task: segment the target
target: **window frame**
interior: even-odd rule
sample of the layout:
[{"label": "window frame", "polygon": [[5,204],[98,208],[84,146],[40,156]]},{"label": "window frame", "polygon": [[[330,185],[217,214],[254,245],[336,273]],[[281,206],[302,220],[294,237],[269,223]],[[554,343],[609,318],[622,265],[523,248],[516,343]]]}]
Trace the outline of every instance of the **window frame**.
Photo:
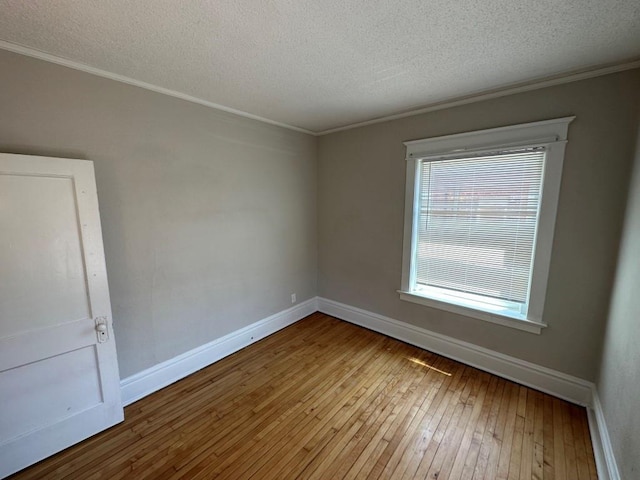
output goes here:
[{"label": "window frame", "polygon": [[[563,164],[569,124],[574,120],[575,116],[428,138],[405,142],[407,167],[406,174],[404,230],[401,289],[397,291],[403,300],[538,334],[548,325],[542,321],[551,255]],[[468,154],[473,155],[507,149],[527,148],[528,147],[545,147],[546,153],[542,184],[542,192],[533,257],[533,264],[527,313],[520,315],[486,307],[482,308],[468,301],[462,301],[443,295],[426,295],[411,289],[412,281],[415,275],[413,259],[416,255],[416,237],[418,217],[418,169],[420,160],[436,161]]]}]

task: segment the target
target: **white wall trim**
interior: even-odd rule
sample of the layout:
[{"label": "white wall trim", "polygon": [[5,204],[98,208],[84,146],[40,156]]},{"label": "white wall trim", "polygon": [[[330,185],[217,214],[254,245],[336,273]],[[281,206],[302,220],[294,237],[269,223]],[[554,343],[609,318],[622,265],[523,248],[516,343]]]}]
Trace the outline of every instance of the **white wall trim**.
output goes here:
[{"label": "white wall trim", "polygon": [[70,68],[177,98],[194,103],[291,130],[315,136],[319,136],[379,123],[403,118],[491,99],[568,83],[629,70],[640,67],[640,60],[634,59],[624,62],[588,68],[512,85],[503,86],[486,91],[473,93],[468,95],[454,97],[420,108],[320,131],[313,131],[280,122],[222,105],[166,88],[107,71],[18,44],[0,40],[0,49],[9,51],[64,66]]},{"label": "white wall trim", "polygon": [[[471,131],[404,142],[406,149],[407,172],[406,177],[401,288],[399,292],[401,300],[417,303],[540,335],[543,326],[543,314],[551,257],[564,157],[569,125],[574,120],[575,115],[545,120]],[[486,302],[482,295],[471,295],[461,296],[447,289],[417,285],[419,221],[423,191],[421,170],[426,163],[473,154],[494,152],[499,149],[545,147],[540,201],[538,209],[527,300],[525,304],[506,302],[499,305]]]},{"label": "white wall trim", "polygon": [[324,298],[318,297],[318,310],[324,313],[386,335],[488,372],[586,407],[590,433],[599,480],[621,480],[603,412],[595,384],[591,382],[472,344],[361,309]]},{"label": "white wall trim", "polygon": [[425,349],[499,376],[583,406],[591,406],[593,383],[585,380],[466,342],[351,306],[319,297],[318,302],[319,311]]},{"label": "white wall trim", "polygon": [[463,96],[454,97],[417,109],[342,126],[318,132],[314,135],[321,136],[370,125],[408,117],[482,101],[559,85],[620,72],[640,67],[640,60],[636,59],[630,61],[570,72],[550,77],[538,79],[513,85],[509,85],[482,92],[478,92]]},{"label": "white wall trim", "polygon": [[588,415],[589,425],[596,463],[598,478],[601,480],[619,480],[621,479],[615,458],[602,407],[597,390],[594,385],[592,392],[592,408],[588,408]]},{"label": "white wall trim", "polygon": [[314,297],[286,310],[277,313],[201,346],[124,379],[120,382],[123,406],[127,406],[217,361],[290,325],[317,311],[317,299]]},{"label": "white wall trim", "polygon": [[619,474],[599,397],[595,385],[591,382],[450,337],[440,334],[355,307],[320,297],[315,297],[293,307],[275,314],[206,344],[126,378],[121,381],[122,401],[127,406],[189,375],[318,311],[464,363],[488,372],[586,407],[598,474],[600,480],[621,480]]},{"label": "white wall trim", "polygon": [[2,40],[0,40],[0,49],[5,50],[57,64],[80,71],[127,84],[201,105],[272,125],[307,134],[316,136],[316,133],[305,129],[266,118],[182,93],[178,91],[166,88],[107,71],[78,62],[60,57],[32,48]]}]

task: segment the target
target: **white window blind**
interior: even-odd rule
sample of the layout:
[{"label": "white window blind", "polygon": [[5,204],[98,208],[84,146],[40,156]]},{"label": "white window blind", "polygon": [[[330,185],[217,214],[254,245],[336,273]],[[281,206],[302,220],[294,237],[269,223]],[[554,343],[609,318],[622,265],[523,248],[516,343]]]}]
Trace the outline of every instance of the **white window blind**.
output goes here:
[{"label": "white window blind", "polygon": [[545,158],[545,147],[539,147],[440,160],[426,159],[418,161],[418,209],[415,228],[414,289],[443,289],[448,295],[458,295],[505,306],[526,313],[533,264]]}]

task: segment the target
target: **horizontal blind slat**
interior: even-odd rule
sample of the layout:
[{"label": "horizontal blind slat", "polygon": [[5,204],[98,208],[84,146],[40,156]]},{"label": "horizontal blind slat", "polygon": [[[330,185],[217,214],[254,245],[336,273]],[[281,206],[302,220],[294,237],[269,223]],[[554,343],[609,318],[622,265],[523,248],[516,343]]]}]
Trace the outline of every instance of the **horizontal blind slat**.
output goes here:
[{"label": "horizontal blind slat", "polygon": [[416,283],[525,304],[528,295],[544,164],[544,151],[503,153],[469,158],[460,158],[431,162],[427,160],[420,160],[415,267]]}]

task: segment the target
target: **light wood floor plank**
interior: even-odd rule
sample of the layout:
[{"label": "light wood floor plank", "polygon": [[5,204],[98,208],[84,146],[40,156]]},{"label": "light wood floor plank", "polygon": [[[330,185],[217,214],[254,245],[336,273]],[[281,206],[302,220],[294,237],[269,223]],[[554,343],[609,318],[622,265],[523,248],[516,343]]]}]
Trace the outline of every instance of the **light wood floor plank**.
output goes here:
[{"label": "light wood floor plank", "polygon": [[508,407],[505,413],[505,421],[504,428],[500,450],[500,456],[498,462],[496,479],[501,480],[507,480],[511,463],[511,452],[514,446],[514,437],[517,441],[518,435],[518,418],[522,418],[517,416],[518,406],[520,402],[520,387],[514,387]]},{"label": "light wood floor plank", "polygon": [[[482,378],[482,382],[472,405],[471,417],[468,422],[454,457],[453,455],[454,449],[452,448],[450,453],[451,465],[451,470],[448,474],[449,478],[462,478],[466,468],[466,477],[471,478],[476,461],[480,446],[478,430],[484,428],[484,423],[481,419],[482,415],[485,419],[488,414],[488,408],[491,404],[490,400],[495,390],[497,378],[483,373],[478,373]],[[476,436],[476,445],[472,449],[472,443]]]},{"label": "light wood floor plank", "polygon": [[382,478],[391,478],[407,446],[412,440],[412,432],[416,431],[434,400],[438,392],[446,390],[446,386],[451,380],[450,361],[442,357],[430,359],[428,365],[429,370],[425,378],[429,383],[421,390],[424,394],[421,403],[414,400],[412,407],[402,424],[398,426],[393,434],[386,438],[387,444],[376,464],[367,478],[373,479]]},{"label": "light wood floor plank", "polygon": [[534,422],[533,445],[534,452],[533,455],[533,462],[531,472],[531,478],[534,480],[542,480],[544,476],[544,396],[539,392],[534,392],[534,400],[535,404],[534,411]]},{"label": "light wood floor plank", "polygon": [[[438,394],[425,413],[421,422],[417,424],[412,432],[406,432],[413,437],[413,445],[399,453],[403,456],[390,478],[397,478],[408,479],[412,478],[421,464],[429,462],[429,467],[433,451],[433,445],[431,452],[426,452],[437,432],[440,433],[444,427],[440,425],[447,411],[452,411],[468,379],[468,369],[461,365],[455,366],[450,370],[451,376],[454,380],[445,387],[439,390]],[[429,459],[422,462],[426,454]]]},{"label": "light wood floor plank", "polygon": [[572,479],[579,479],[578,473],[575,444],[577,443],[573,436],[570,413],[570,405],[565,402],[559,402],[562,419],[564,442],[566,473],[567,478]]},{"label": "light wood floor plank", "polygon": [[504,400],[505,396],[505,389],[507,386],[507,382],[496,377],[497,381],[496,394],[492,399],[486,425],[483,432],[477,437],[480,443],[478,455],[474,468],[472,478],[474,480],[480,480],[484,479],[487,470],[489,466],[490,457],[493,451],[493,456],[496,457],[495,449],[499,455],[499,448],[493,448],[499,444],[496,437],[496,431],[499,413],[501,404]]},{"label": "light wood floor plank", "polygon": [[[457,420],[455,414],[448,426],[442,441],[439,445],[434,458],[427,472],[426,478],[449,478],[464,433],[472,415],[473,415],[474,407],[478,402],[478,397],[480,389],[486,392],[485,375],[478,371],[472,371],[471,379],[469,383],[469,393],[466,397],[461,398],[457,407],[459,414]],[[418,472],[418,478],[423,478],[420,469]]]},{"label": "light wood floor plank", "polygon": [[180,479],[259,480],[316,479],[466,479],[470,480],[521,479],[597,479],[585,409],[318,312],[289,327],[127,407],[123,423],[14,475],[11,480],[45,479],[174,480]]}]

